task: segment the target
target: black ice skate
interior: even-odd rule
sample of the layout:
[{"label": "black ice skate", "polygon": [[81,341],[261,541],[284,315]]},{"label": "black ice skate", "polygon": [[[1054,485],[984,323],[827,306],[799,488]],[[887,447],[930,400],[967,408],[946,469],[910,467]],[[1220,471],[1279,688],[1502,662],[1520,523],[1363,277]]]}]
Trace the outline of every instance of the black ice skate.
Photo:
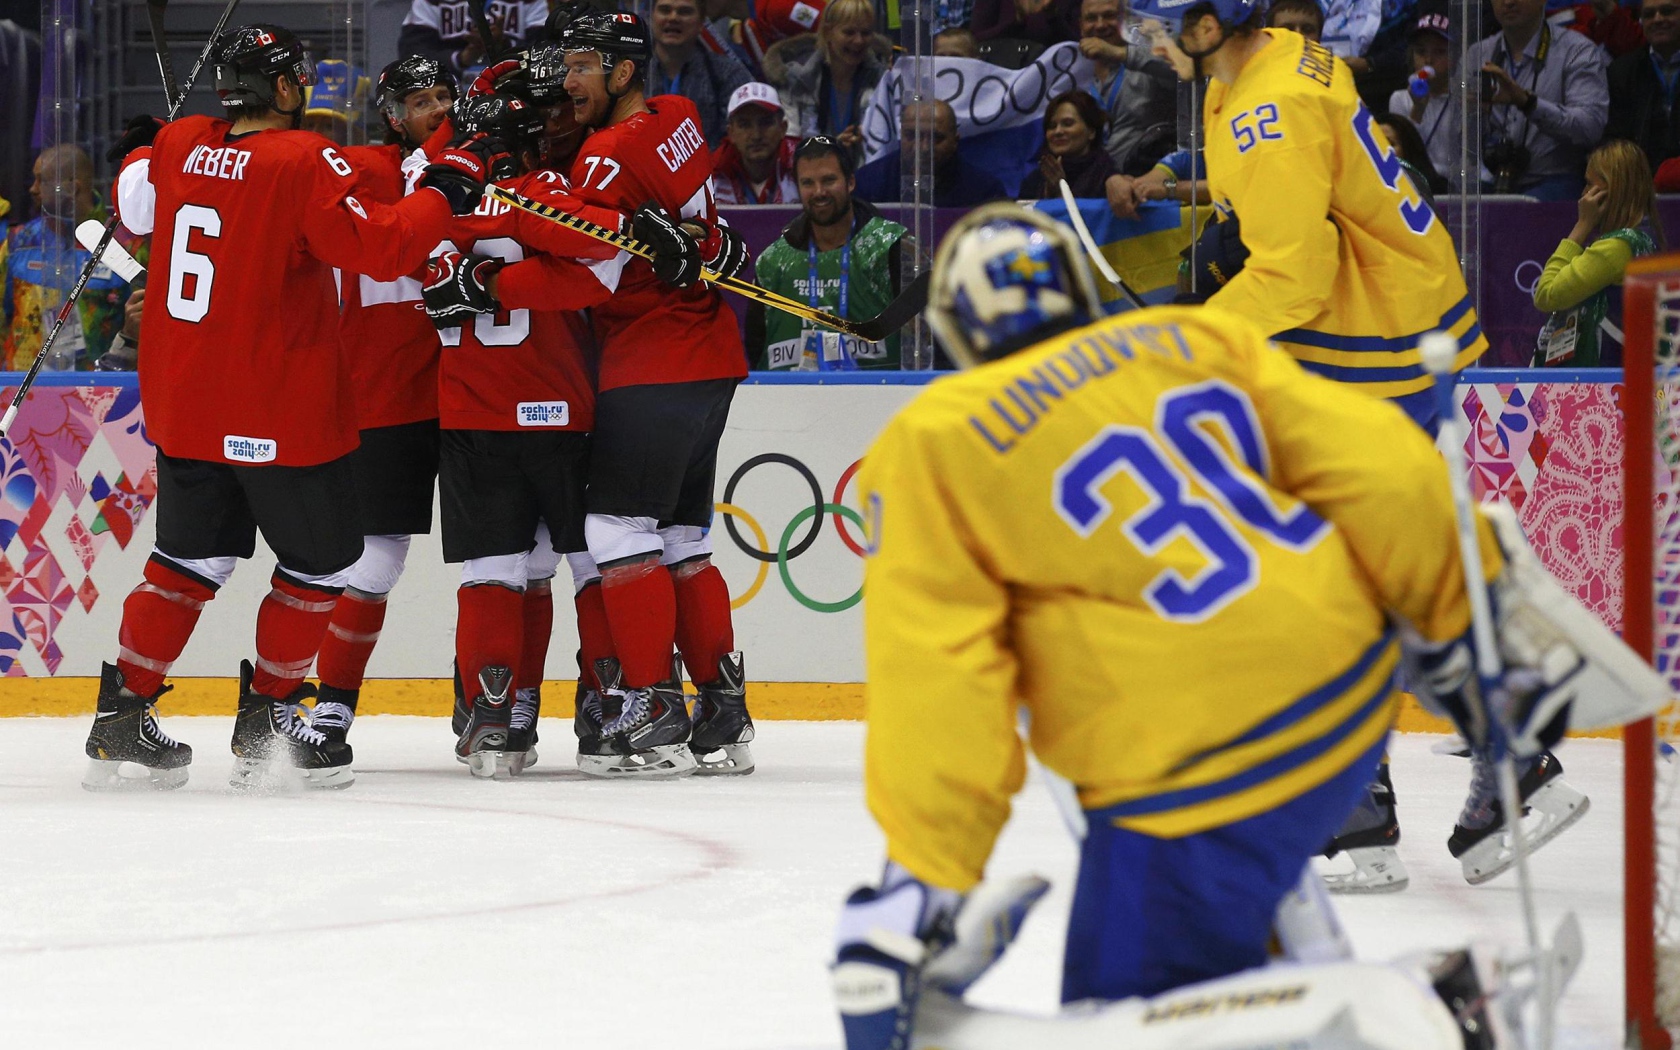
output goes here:
[{"label": "black ice skate", "polygon": [[717,680],[704,686],[696,683],[698,695],[693,711],[690,747],[696,762],[695,775],[743,775],[752,773],[755,767],[749,743],[754,739],[754,728],[745,700],[743,655],[737,651],[725,655],[719,662]]},{"label": "black ice skate", "polygon": [[452,661],[452,678],[454,703],[452,718],[452,734],[458,739],[465,729],[470,716],[470,709],[467,704],[458,664]]},{"label": "black ice skate", "polygon": [[1410,878],[1396,850],[1401,836],[1389,768],[1386,762],[1379,767],[1377,779],[1370,784],[1366,795],[1322,854],[1326,861],[1317,865],[1317,870],[1331,893],[1386,893],[1402,891],[1408,884]]},{"label": "black ice skate", "polygon": [[122,673],[112,664],[103,664],[95,718],[85,748],[90,762],[82,781],[84,788],[95,791],[166,790],[178,788],[186,784],[193,751],[188,745],[172,740],[157,724],[155,702],[169,687],[162,687],[151,697],[140,696],[126,687]]},{"label": "black ice skate", "polygon": [[[1479,757],[1472,756],[1474,770],[1470,795],[1448,842],[1449,852],[1460,861],[1467,882],[1481,884],[1508,870],[1515,862],[1515,853],[1499,799],[1497,766]],[[1526,847],[1529,854],[1537,851],[1585,815],[1591,803],[1585,795],[1562,780],[1563,767],[1554,754],[1547,750],[1524,766],[1519,764],[1518,792],[1522,802]]]},{"label": "black ice skate", "polygon": [[273,790],[296,786],[311,788],[344,788],[355,782],[349,745],[331,743],[325,734],[309,726],[303,702],[315,695],[315,687],[303,682],[284,700],[252,692],[253,665],[248,661],[241,661],[238,713],[230,746],[236,760],[230,782],[235,787]]},{"label": "black ice skate", "polygon": [[480,695],[472,702],[466,724],[457,740],[456,756],[468,766],[473,776],[483,778],[510,777],[522,772],[525,762],[525,753],[512,751],[509,739],[513,704],[511,697],[512,671],[504,665],[490,665],[479,671]]},{"label": "black ice skate", "polygon": [[509,728],[509,751],[525,755],[522,768],[528,769],[536,764],[538,756],[535,745],[538,741],[537,721],[540,715],[541,703],[541,686],[519,688],[515,690]]},{"label": "black ice skate", "polygon": [[316,701],[312,708],[309,721],[310,727],[324,735],[330,745],[345,748],[346,762],[354,760],[346,736],[353,722],[359,697],[359,690],[347,690],[334,687],[322,683],[318,688]]},{"label": "black ice skate", "polygon": [[645,688],[626,688],[622,682],[622,671],[616,659],[608,658],[597,661],[596,676],[602,687],[602,756],[586,756],[580,739],[579,768],[588,775],[611,779],[680,777],[694,772],[695,760],[688,743],[691,730],[687,706],[681,690],[681,667],[674,658],[671,679]]},{"label": "black ice skate", "polygon": [[580,672],[574,704],[574,732],[577,738],[577,763],[580,770],[589,772],[592,765],[599,766],[611,764],[613,755],[601,734],[603,711],[602,697],[599,690],[587,688],[582,673],[582,656],[579,652]]}]

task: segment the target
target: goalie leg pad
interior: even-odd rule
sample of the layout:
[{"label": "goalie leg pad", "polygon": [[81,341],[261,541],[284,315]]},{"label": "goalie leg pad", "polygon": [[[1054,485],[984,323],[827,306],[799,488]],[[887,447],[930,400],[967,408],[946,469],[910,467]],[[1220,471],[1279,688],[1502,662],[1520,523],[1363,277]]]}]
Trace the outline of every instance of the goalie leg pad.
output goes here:
[{"label": "goalie leg pad", "polygon": [[1175,838],[1159,838],[1119,827],[1103,810],[1088,811],[1089,833],[1083,844],[1064,962],[1063,1002],[1153,995],[1191,983],[1217,978],[1265,964],[1278,905],[1297,885],[1307,863],[1336,832],[1374,774],[1385,745],[1381,741],[1336,776],[1272,810],[1227,825]]}]

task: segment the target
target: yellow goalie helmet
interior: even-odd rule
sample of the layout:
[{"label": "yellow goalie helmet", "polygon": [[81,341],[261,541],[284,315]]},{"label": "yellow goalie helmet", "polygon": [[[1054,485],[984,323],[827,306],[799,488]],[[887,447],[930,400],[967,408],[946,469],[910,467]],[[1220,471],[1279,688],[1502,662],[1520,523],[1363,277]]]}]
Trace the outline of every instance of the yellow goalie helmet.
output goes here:
[{"label": "yellow goalie helmet", "polygon": [[946,235],[935,257],[927,318],[937,338],[960,367],[975,367],[1105,315],[1088,264],[1071,230],[1039,213],[1014,203],[1001,202],[980,207],[957,222]]}]

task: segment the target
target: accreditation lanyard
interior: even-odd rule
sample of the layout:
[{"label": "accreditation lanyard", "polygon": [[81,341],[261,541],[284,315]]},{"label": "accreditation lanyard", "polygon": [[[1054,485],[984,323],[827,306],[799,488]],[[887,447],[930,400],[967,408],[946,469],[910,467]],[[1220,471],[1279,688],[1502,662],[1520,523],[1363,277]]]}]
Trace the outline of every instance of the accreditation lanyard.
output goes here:
[{"label": "accreditation lanyard", "polygon": [[[1540,42],[1534,61],[1534,73],[1527,91],[1537,95],[1538,83],[1543,73],[1552,40],[1550,23],[1542,23]],[[1515,82],[1517,76],[1515,65],[1520,56],[1513,56],[1507,47],[1504,54],[1504,66]],[[1523,114],[1523,129],[1521,137],[1514,141],[1519,145],[1526,145],[1532,126],[1530,114]],[[1511,136],[1511,128],[1508,116],[1500,125],[1508,140]]]},{"label": "accreditation lanyard", "polygon": [[[849,270],[851,251],[851,243],[849,238],[842,247],[838,297],[836,314],[842,318],[849,318]],[[855,366],[846,337],[837,333],[838,358],[831,363],[827,354],[819,348],[817,354],[819,370],[849,370]],[[814,233],[808,246],[808,304],[813,309],[820,309],[819,296],[818,254]],[[813,331],[807,335],[807,340],[824,338],[824,333]]]},{"label": "accreditation lanyard", "polygon": [[1104,93],[1103,104],[1105,112],[1111,113],[1115,112],[1115,105],[1119,95],[1126,70],[1122,63],[1117,69],[1109,87]]},{"label": "accreditation lanyard", "polygon": [[833,83],[832,79],[828,79],[828,109],[830,121],[829,133],[838,134],[851,127],[854,122],[856,107],[860,87],[855,73],[851,91],[846,95],[844,109],[842,109],[840,95]]}]

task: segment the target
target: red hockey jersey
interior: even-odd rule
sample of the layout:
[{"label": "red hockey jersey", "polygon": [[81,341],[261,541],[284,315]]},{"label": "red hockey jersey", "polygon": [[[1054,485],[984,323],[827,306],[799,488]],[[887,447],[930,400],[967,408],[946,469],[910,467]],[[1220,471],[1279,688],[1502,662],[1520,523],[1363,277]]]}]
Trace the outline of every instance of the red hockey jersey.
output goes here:
[{"label": "red hockey jersey", "polygon": [[[479,314],[472,324],[444,331],[439,393],[440,423],[444,428],[513,431],[528,429],[591,430],[594,419],[593,339],[581,310],[605,302],[617,287],[625,255],[614,248],[486,196],[474,215],[454,219],[444,249],[496,257],[511,265],[543,252],[553,265],[554,286],[540,301],[540,307],[512,306],[496,314]],[[559,173],[541,170],[499,184],[538,201],[616,228],[618,215],[578,204]]]},{"label": "red hockey jersey", "polygon": [[[736,318],[716,289],[701,284],[678,291],[658,280],[648,262],[633,258],[626,263],[617,293],[591,313],[601,348],[599,389],[746,376],[746,357]],[[593,133],[585,141],[571,171],[572,190],[582,201],[630,214],[645,202],[657,202],[671,214],[717,222],[711,183],[712,156],[700,130],[701,120],[693,102],[680,96],[661,96],[648,100],[650,110]],[[541,284],[523,273],[509,274],[520,292],[536,300],[565,279],[553,262],[542,262],[549,279]],[[503,290],[503,302],[512,302],[509,291]],[[515,270],[537,269],[528,264]]]},{"label": "red hockey jersey", "polygon": [[343,350],[333,267],[391,280],[420,266],[447,228],[450,208],[441,194],[427,190],[389,207],[355,198],[355,172],[329,140],[311,132],[270,130],[232,137],[228,121],[193,115],[165,125],[150,148],[131,154],[119,179],[119,213],[131,231],[153,235],[148,294],[142,317],[141,393],[151,440],[171,456],[243,464],[311,465],[343,456],[358,444],[350,358]]},{"label": "red hockey jersey", "polygon": [[[423,310],[419,273],[383,282],[363,273],[343,272],[339,278],[342,306],[341,329],[346,350],[350,357],[359,429],[393,426],[439,418],[439,334]],[[356,196],[360,200],[394,205],[405,197],[404,147],[397,145],[346,147],[342,152],[357,173]]]}]

